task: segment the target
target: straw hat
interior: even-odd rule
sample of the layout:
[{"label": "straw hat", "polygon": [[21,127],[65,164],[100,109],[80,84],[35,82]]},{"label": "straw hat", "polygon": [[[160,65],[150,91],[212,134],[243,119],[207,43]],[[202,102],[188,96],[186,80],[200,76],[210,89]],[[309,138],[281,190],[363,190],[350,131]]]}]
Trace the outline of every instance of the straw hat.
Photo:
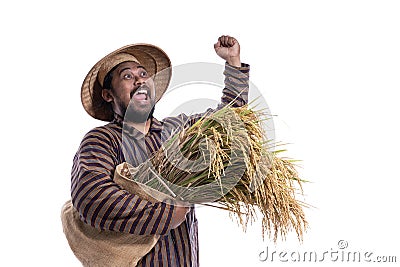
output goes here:
[{"label": "straw hat", "polygon": [[131,44],[123,47],[109,54],[104,57],[94,65],[85,78],[81,90],[81,99],[84,109],[94,118],[105,121],[111,121],[114,117],[111,105],[102,98],[101,92],[103,88],[103,82],[106,75],[112,68],[120,63],[127,61],[133,61],[138,63],[145,67],[147,71],[154,81],[156,93],[156,102],[162,97],[168,86],[171,76],[171,63],[169,58],[166,53],[156,46],[148,44]]}]

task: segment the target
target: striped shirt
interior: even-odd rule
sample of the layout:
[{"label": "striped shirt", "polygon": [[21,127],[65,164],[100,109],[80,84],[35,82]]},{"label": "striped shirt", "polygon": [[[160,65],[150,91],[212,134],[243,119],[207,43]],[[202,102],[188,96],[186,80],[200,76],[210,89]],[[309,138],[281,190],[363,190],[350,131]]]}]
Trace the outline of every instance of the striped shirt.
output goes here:
[{"label": "striped shirt", "polygon": [[[134,128],[126,127],[121,117],[115,116],[114,120],[106,125],[94,128],[85,135],[74,158],[71,176],[71,195],[73,205],[79,213],[81,220],[90,225],[99,229],[142,235],[150,235],[157,234],[161,236],[152,250],[138,262],[138,266],[199,266],[198,249],[198,232],[197,221],[194,208],[188,213],[184,222],[175,229],[171,229],[171,220],[175,211],[174,206],[162,202],[152,203],[127,192],[113,182],[115,167],[121,163],[127,162],[134,166],[137,166],[148,159],[175,130],[195,122],[202,114],[188,116],[184,114],[174,117],[168,117],[160,121],[152,117],[149,132],[145,135]],[[224,73],[225,77],[225,87],[221,98],[221,102],[216,109],[209,109],[205,112],[211,112],[233,102],[233,106],[243,106],[248,102],[249,74],[249,65],[243,63],[239,69],[226,64]]]}]

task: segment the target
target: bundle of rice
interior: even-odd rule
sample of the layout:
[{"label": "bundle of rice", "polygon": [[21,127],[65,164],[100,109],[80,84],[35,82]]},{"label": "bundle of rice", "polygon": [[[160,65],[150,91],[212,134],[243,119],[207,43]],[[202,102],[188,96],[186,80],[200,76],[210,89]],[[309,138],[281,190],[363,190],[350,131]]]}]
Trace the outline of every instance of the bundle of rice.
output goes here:
[{"label": "bundle of rice", "polygon": [[303,208],[307,205],[296,199],[296,195],[302,193],[301,180],[292,161],[279,157],[277,152],[269,151],[270,143],[262,127],[262,120],[266,119],[262,111],[255,111],[247,107],[234,108],[227,106],[215,112],[204,116],[191,126],[183,129],[163,144],[162,148],[153,155],[149,161],[134,168],[128,165],[123,172],[133,180],[188,203],[197,204],[206,204],[226,209],[234,214],[242,226],[246,229],[247,224],[255,220],[259,213],[262,217],[262,234],[266,233],[276,242],[278,235],[285,239],[288,232],[293,229],[301,241],[307,225]]}]

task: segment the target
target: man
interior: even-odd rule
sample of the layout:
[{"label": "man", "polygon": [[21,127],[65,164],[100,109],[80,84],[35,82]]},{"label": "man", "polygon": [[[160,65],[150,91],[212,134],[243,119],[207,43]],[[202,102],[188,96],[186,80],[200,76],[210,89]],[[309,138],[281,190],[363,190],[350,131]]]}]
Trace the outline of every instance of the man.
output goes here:
[{"label": "man", "polygon": [[[113,52],[99,61],[87,75],[82,86],[81,98],[84,108],[93,118],[111,122],[89,131],[83,139],[73,162],[71,185],[72,206],[79,212],[80,219],[85,223],[98,229],[128,233],[134,235],[159,235],[160,237],[152,249],[138,262],[138,266],[198,266],[197,221],[193,207],[173,206],[162,202],[152,203],[126,191],[113,181],[114,168],[121,163],[127,162],[134,166],[146,161],[153,152],[158,150],[163,142],[177,129],[191,124],[196,120],[196,116],[181,115],[164,119],[160,121],[153,117],[155,103],[159,100],[167,88],[171,75],[170,61],[167,55],[157,47],[145,44],[138,44],[124,47]],[[230,103],[234,106],[241,106],[247,103],[249,65],[241,63],[239,42],[234,38],[229,36],[220,36],[214,47],[216,52],[225,62],[225,86],[219,108]]]}]

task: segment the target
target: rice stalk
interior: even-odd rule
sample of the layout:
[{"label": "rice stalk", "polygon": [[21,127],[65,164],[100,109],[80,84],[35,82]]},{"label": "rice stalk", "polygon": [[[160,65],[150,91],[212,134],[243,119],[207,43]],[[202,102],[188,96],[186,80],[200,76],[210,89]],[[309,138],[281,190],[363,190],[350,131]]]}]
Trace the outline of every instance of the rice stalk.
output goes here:
[{"label": "rice stalk", "polygon": [[254,111],[246,106],[237,108],[227,106],[213,113],[200,118],[197,122],[174,135],[164,143],[162,148],[151,157],[150,161],[137,167],[131,173],[131,179],[149,186],[155,189],[193,204],[205,204],[229,210],[236,218],[245,231],[249,222],[256,221],[258,212],[261,214],[263,239],[265,233],[276,242],[279,235],[284,239],[290,231],[294,230],[299,240],[302,241],[304,232],[308,227],[303,208],[309,206],[295,198],[303,193],[302,184],[304,180],[300,179],[293,161],[279,156],[280,151],[271,152],[268,146],[272,143],[267,137],[261,123],[266,119],[265,114],[260,111]]}]

